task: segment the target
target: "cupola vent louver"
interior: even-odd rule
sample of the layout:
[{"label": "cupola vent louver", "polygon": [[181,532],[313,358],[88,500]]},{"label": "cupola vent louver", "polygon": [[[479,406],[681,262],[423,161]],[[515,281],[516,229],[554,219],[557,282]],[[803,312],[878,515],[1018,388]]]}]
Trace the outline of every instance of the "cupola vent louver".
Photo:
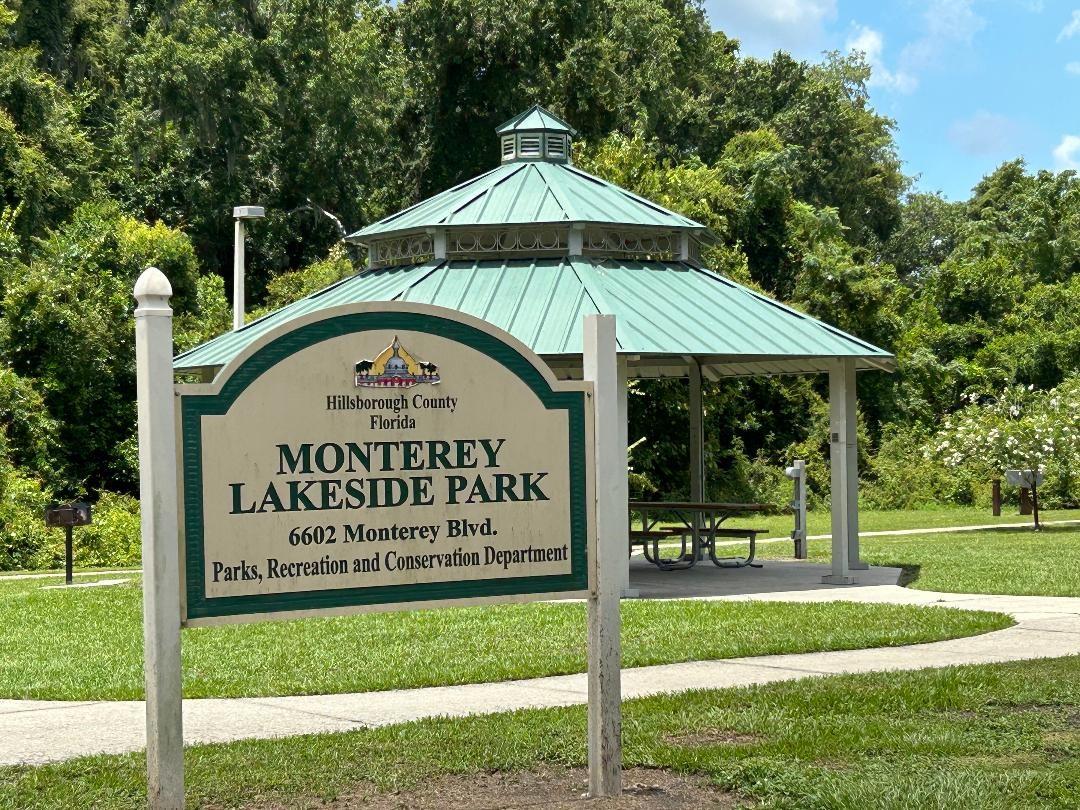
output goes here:
[{"label": "cupola vent louver", "polygon": [[566,122],[539,106],[534,106],[498,127],[496,131],[500,139],[500,153],[502,163],[521,161],[545,161],[570,164],[572,139],[578,134]]}]

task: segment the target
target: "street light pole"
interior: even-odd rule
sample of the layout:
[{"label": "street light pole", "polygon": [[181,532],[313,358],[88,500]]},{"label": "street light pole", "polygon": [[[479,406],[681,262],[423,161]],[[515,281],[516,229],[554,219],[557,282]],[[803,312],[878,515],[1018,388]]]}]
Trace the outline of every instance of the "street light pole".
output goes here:
[{"label": "street light pole", "polygon": [[240,329],[244,324],[245,302],[244,292],[245,282],[245,220],[252,219],[262,219],[265,215],[265,209],[260,206],[237,206],[232,210],[235,221],[234,248],[233,311],[233,330]]}]

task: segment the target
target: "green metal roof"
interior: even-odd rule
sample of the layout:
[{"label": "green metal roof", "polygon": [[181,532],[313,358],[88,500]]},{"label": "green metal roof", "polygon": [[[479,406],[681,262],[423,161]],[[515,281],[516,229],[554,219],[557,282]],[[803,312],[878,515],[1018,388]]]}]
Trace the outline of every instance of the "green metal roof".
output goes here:
[{"label": "green metal roof", "polygon": [[371,237],[449,226],[495,226],[511,224],[564,224],[573,222],[692,230],[707,233],[705,226],[565,163],[536,161],[508,163],[368,226],[346,237],[348,241],[367,243]]},{"label": "green metal roof", "polygon": [[716,274],[682,262],[631,261],[566,257],[534,260],[454,261],[367,270],[176,357],[176,370],[221,367],[262,334],[298,316],[344,304],[369,301],[407,301],[433,304],[466,312],[503,329],[549,360],[579,356],[582,350],[582,316],[595,313],[616,315],[619,352],[633,356],[638,376],[663,376],[685,366],[685,357],[698,357],[711,377],[822,371],[837,357],[856,357],[860,368],[891,368],[893,355]]},{"label": "green metal roof", "polygon": [[578,133],[565,121],[539,105],[535,105],[500,125],[496,129],[496,134],[501,135],[512,132],[527,131],[548,131],[561,132],[576,137]]}]

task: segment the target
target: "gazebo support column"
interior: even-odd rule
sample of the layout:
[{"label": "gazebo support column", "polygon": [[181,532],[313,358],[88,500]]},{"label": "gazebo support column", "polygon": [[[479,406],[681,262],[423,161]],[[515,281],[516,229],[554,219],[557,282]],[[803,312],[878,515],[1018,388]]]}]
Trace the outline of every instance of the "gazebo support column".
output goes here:
[{"label": "gazebo support column", "polygon": [[[626,355],[617,355],[617,377],[616,381],[618,394],[617,404],[618,436],[620,447],[625,449],[629,447],[628,414],[628,361]],[[623,475],[620,481],[619,502],[624,505],[622,512],[622,524],[618,536],[623,538],[623,544],[629,544],[630,524],[628,507],[629,499],[628,475]],[[638,590],[630,588],[630,573],[628,556],[621,588],[622,598],[633,598],[639,596]]]},{"label": "gazebo support column", "polygon": [[[702,375],[700,362],[695,358],[688,358],[689,391],[688,408],[689,414],[690,500],[696,502],[704,502],[705,498],[704,428],[702,385]],[[700,528],[695,520],[694,529],[696,533]]]},{"label": "gazebo support column", "polygon": [[853,584],[855,580],[850,571],[866,568],[859,555],[858,510],[857,418],[856,413],[856,376],[855,359],[845,359],[836,361],[829,375],[831,496],[832,573],[822,578],[824,582],[832,584]]}]

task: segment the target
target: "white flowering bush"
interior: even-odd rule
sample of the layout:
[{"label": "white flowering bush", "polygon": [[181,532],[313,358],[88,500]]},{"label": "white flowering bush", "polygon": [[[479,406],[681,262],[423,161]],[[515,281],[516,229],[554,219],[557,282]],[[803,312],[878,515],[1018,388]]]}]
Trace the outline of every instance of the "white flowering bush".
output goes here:
[{"label": "white flowering bush", "polygon": [[1047,506],[1075,502],[1080,494],[1075,490],[1076,468],[1080,461],[1080,377],[1073,376],[1054,389],[1043,391],[1035,390],[1033,386],[1009,386],[993,397],[973,392],[965,396],[967,404],[947,418],[925,452],[927,460],[939,460],[949,468],[988,478],[1001,477],[1005,469],[1033,469],[1044,473],[1047,479],[1040,489],[1041,498]]},{"label": "white flowering bush", "polygon": [[934,453],[927,454],[924,448],[936,446],[936,432],[920,425],[905,426],[891,425],[883,431],[878,452],[871,458],[869,466],[861,470],[864,480],[860,495],[861,503],[870,509],[921,509],[943,504],[984,505],[983,501],[989,502],[990,492],[985,476],[974,474],[963,468],[958,469],[948,466]]}]

